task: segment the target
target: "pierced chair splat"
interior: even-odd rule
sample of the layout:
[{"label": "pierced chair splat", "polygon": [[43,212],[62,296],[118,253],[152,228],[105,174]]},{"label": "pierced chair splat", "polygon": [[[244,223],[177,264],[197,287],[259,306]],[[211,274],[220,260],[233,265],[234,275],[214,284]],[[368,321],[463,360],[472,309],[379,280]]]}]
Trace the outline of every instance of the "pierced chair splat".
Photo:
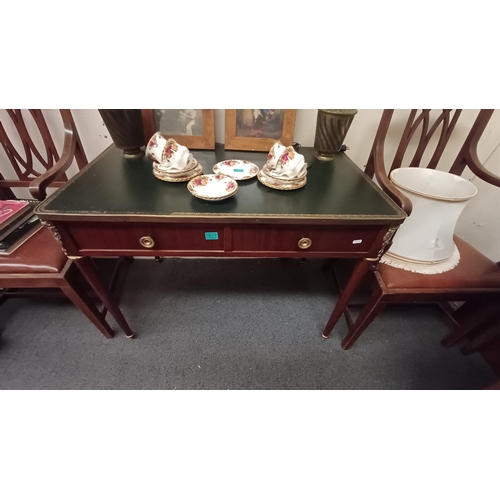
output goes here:
[{"label": "pierced chair splat", "polygon": [[[13,200],[17,199],[13,189],[26,187],[34,200],[28,200],[31,205],[46,199],[47,189],[62,186],[68,179],[66,172],[75,160],[80,171],[88,163],[73,117],[70,110],[60,110],[64,137],[61,155],[58,151],[42,110],[16,110],[4,110],[0,115],[0,142],[6,155],[0,156],[0,200]],[[12,252],[0,254],[0,279],[1,301],[13,296],[23,296],[20,289],[36,289],[59,288],[88,319],[108,338],[113,338],[113,331],[105,319],[105,310],[99,310],[88,293],[92,288],[84,279],[72,260],[68,259],[57,237],[48,225],[43,225],[38,222],[33,231]],[[17,179],[6,178],[8,170]],[[2,156],[8,160],[2,162]]]}]

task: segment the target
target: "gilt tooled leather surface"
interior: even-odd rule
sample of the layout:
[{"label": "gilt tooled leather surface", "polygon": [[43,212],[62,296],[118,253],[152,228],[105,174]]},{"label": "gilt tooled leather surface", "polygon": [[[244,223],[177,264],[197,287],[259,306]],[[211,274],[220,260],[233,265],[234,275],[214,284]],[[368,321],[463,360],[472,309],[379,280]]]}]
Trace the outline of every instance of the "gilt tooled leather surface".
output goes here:
[{"label": "gilt tooled leather surface", "polygon": [[[300,216],[335,218],[384,219],[391,221],[402,221],[405,216],[344,154],[338,154],[333,161],[324,162],[314,159],[314,148],[301,148],[300,153],[304,155],[309,166],[306,186],[293,192],[278,191],[262,185],[256,178],[239,182],[239,191],[234,197],[218,202],[209,202],[192,197],[183,183],[169,183],[156,179],[152,173],[152,162],[149,158],[126,159],[121,156],[121,151],[112,146],[36,210],[40,214],[128,214],[135,214],[153,216],[171,216],[175,214],[187,214],[205,216],[240,216],[269,215],[274,218]],[[226,151],[218,144],[215,151],[191,151],[202,167],[205,174],[212,173],[213,165],[226,159],[237,159],[248,160],[262,167],[267,160],[267,153]]]}]

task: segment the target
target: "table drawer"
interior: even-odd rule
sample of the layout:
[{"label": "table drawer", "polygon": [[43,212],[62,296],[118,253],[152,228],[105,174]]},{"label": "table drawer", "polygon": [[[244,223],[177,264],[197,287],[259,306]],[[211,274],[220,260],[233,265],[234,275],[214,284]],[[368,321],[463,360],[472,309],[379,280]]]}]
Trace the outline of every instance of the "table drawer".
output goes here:
[{"label": "table drawer", "polygon": [[127,224],[110,224],[105,226],[81,225],[75,225],[71,227],[71,236],[80,251],[98,250],[129,251],[139,251],[144,252],[149,251],[153,254],[159,251],[224,251],[224,231],[221,225],[143,224],[125,223]]},{"label": "table drawer", "polygon": [[232,251],[284,252],[301,252],[305,254],[315,252],[337,252],[341,253],[350,252],[367,252],[372,246],[380,231],[380,227],[368,227],[364,226],[352,227],[338,225],[326,227],[309,226],[289,227],[284,226],[266,228],[262,226],[242,227],[234,227],[232,233]]}]

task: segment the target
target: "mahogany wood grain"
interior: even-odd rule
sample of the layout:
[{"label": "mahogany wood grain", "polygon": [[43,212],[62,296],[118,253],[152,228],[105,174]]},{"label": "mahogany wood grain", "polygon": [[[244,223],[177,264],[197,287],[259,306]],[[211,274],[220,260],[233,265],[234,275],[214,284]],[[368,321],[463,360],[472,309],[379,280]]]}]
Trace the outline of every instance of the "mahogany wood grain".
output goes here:
[{"label": "mahogany wood grain", "polygon": [[[233,228],[233,251],[239,250],[265,252],[274,252],[278,251],[295,252],[299,251],[305,255],[319,252],[367,255],[380,231],[379,227],[367,227],[337,226],[321,227],[296,224],[292,227],[280,226],[265,227],[248,225]],[[312,240],[311,246],[306,249],[299,249],[298,244],[302,238],[308,238]]]},{"label": "mahogany wood grain", "polygon": [[[134,251],[149,251],[140,242],[140,238],[146,236],[151,237],[155,243],[150,252],[156,255],[159,251],[180,250],[193,250],[201,252],[208,251],[224,251],[224,226],[218,223],[208,224],[203,226],[199,225],[165,224],[131,224],[115,223],[116,224],[71,225],[70,230],[72,238],[80,251],[105,250],[117,250],[126,249]],[[206,240],[205,232],[217,232],[219,240]]]},{"label": "mahogany wood grain", "polygon": [[[100,256],[113,255],[163,256],[272,257],[313,257],[317,258],[336,257],[376,257],[380,247],[380,241],[387,232],[387,226],[370,226],[362,225],[354,227],[343,225],[321,227],[296,224],[295,226],[277,224],[257,225],[225,224],[218,220],[216,222],[201,224],[184,222],[184,224],[149,223],[145,224],[129,223],[100,223],[83,222],[68,224],[55,223],[64,240],[67,250],[71,256],[88,255]],[[145,236],[152,238],[154,246],[149,249],[142,246],[139,239]],[[309,238],[312,242],[311,246],[304,250],[297,245],[302,238]],[[207,239],[206,233],[217,233],[218,240]]]}]

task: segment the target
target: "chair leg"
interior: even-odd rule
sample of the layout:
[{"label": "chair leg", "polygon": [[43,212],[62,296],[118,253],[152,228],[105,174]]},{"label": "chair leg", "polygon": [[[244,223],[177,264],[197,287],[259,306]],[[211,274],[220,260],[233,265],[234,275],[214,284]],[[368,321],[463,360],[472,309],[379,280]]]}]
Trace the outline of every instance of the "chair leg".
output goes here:
[{"label": "chair leg", "polygon": [[475,323],[471,324],[470,322],[457,328],[451,333],[441,340],[442,347],[451,347],[460,342],[460,341],[484,331],[497,321],[500,316],[500,311],[495,311],[494,313],[480,319]]},{"label": "chair leg", "polygon": [[465,345],[460,349],[463,355],[467,355],[471,354],[480,350],[488,347],[493,344],[497,343],[500,338],[500,332],[496,332],[494,335],[488,338],[480,340],[476,340]]},{"label": "chair leg", "polygon": [[341,342],[342,349],[347,350],[349,349],[385,306],[385,303],[381,302],[383,295],[378,289],[370,298],[370,299],[357,318],[348,333]]},{"label": "chair leg", "polygon": [[322,334],[323,338],[328,338],[339,319],[348,305],[351,298],[364,277],[372,266],[373,262],[364,259],[359,260],[354,269],[349,280],[337,302],[335,307]]},{"label": "chair leg", "polygon": [[103,334],[106,338],[110,339],[114,337],[114,333],[109,325],[105,320],[103,314],[98,310],[96,306],[84,291],[78,286],[67,282],[67,285],[60,287],[63,292],[73,303]]},{"label": "chair leg", "polygon": [[103,284],[94,265],[89,257],[83,257],[75,260],[76,265],[87,280],[105,306],[121,328],[122,328],[128,338],[133,338],[134,334],[131,329],[115,301],[109,292]]}]

